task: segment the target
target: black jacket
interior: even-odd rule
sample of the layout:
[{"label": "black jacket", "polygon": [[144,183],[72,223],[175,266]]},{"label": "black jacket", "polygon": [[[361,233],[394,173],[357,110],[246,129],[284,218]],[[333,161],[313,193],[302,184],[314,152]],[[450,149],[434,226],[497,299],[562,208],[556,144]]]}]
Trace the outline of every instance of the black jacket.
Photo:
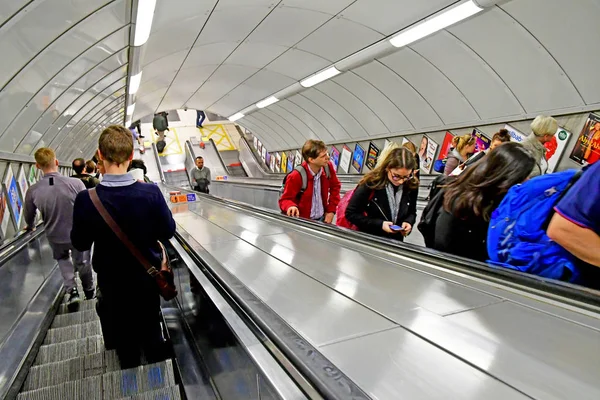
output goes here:
[{"label": "black jacket", "polygon": [[[399,233],[390,234],[382,230],[383,221],[391,221],[391,212],[385,188],[373,191],[365,185],[359,185],[355,190],[350,200],[346,209],[346,219],[358,227],[359,231],[383,237],[399,240],[403,241],[403,236]],[[403,222],[408,222],[415,230],[415,225],[417,210],[417,203],[418,189],[410,190],[404,186],[397,220],[392,222],[401,226]]]},{"label": "black jacket", "polygon": [[489,259],[487,252],[487,235],[489,223],[482,218],[473,217],[465,220],[459,218],[448,212],[442,208],[439,213],[435,226],[435,238],[433,248],[437,250],[478,261],[485,262]]}]

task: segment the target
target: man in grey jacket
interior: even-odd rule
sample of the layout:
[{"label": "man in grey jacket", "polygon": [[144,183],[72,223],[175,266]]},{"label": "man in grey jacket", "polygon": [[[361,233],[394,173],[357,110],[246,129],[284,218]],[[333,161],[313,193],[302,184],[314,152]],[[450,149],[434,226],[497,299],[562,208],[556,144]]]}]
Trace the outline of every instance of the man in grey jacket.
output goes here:
[{"label": "man in grey jacket", "polygon": [[209,190],[208,186],[210,185],[211,177],[211,173],[209,168],[204,166],[204,162],[203,158],[199,156],[195,158],[196,167],[192,171],[192,185],[194,190],[208,194]]},{"label": "man in grey jacket", "polygon": [[40,148],[35,153],[36,167],[43,171],[43,178],[29,188],[26,195],[24,209],[24,214],[27,230],[33,230],[36,210],[39,209],[43,218],[47,238],[64,280],[64,285],[68,295],[67,303],[70,310],[75,310],[80,301],[80,297],[75,282],[75,272],[73,261],[81,279],[86,298],[90,299],[94,297],[94,287],[92,271],[90,263],[90,251],[79,252],[71,244],[70,234],[73,223],[73,209],[76,196],[79,192],[86,190],[84,183],[79,179],[60,175],[58,171],[58,163],[54,151],[49,148]]},{"label": "man in grey jacket", "polygon": [[551,141],[558,129],[558,123],[554,118],[547,116],[539,115],[531,124],[532,134],[525,139],[521,144],[530,151],[536,160],[536,164],[530,174],[528,178],[546,174],[548,169],[548,162],[546,158],[547,149],[545,148],[544,144]]}]

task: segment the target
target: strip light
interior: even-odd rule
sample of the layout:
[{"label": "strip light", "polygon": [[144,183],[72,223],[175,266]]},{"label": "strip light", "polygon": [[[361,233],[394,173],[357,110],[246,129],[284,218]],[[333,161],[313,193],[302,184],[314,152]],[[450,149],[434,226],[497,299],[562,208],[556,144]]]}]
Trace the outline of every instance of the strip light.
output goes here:
[{"label": "strip light", "polygon": [[155,10],[156,0],[138,0],[138,6],[136,20],[134,43],[134,46],[140,46],[146,43],[149,37],[152,25]]},{"label": "strip light", "polygon": [[260,108],[264,108],[275,103],[279,101],[280,100],[273,96],[270,96],[264,100],[257,103],[256,104],[257,107]]},{"label": "strip light", "polygon": [[135,108],[135,103],[130,105],[127,108],[127,116],[129,116],[133,115]]},{"label": "strip light", "polygon": [[244,117],[245,115],[239,112],[233,115],[228,118],[231,122],[234,122]]},{"label": "strip light", "polygon": [[483,9],[473,2],[473,0],[467,2],[452,8],[444,12],[417,25],[411,27],[389,40],[391,44],[396,47],[402,47],[421,39],[443,29],[483,11]]},{"label": "strip light", "polygon": [[131,76],[129,84],[129,94],[131,95],[135,94],[138,90],[140,86],[142,76],[142,72],[141,70],[138,74]]},{"label": "strip light", "polygon": [[304,87],[308,88],[313,86],[324,81],[342,73],[333,66],[313,76],[301,81],[300,84]]}]

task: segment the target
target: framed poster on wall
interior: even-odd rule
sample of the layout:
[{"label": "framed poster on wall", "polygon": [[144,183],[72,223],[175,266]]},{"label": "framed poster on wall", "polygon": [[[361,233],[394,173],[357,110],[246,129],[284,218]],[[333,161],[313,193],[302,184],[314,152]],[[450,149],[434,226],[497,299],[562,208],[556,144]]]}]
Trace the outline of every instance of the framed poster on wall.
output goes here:
[{"label": "framed poster on wall", "polygon": [[358,143],[355,146],[355,148],[352,159],[352,165],[355,170],[359,173],[361,174],[364,161],[365,151]]},{"label": "framed poster on wall", "polygon": [[336,171],[337,171],[338,167],[339,167],[340,153],[334,145],[331,150],[330,159]]},{"label": "framed poster on wall", "polygon": [[491,143],[491,140],[482,132],[478,129],[474,128],[472,132],[472,136],[476,138],[476,144],[475,153],[486,150],[490,147]]},{"label": "framed poster on wall", "polygon": [[295,159],[294,153],[290,152],[288,156],[287,167],[287,171],[290,172],[294,169],[294,157]]},{"label": "framed poster on wall", "polygon": [[35,165],[32,165],[29,170],[28,177],[28,181],[30,186],[37,182],[37,178],[36,175],[37,169]]},{"label": "framed poster on wall", "polygon": [[547,150],[546,158],[548,162],[548,174],[556,171],[559,162],[566,149],[566,147],[572,135],[571,132],[559,127],[556,133],[551,141],[544,144]]},{"label": "framed poster on wall", "polygon": [[268,154],[268,155],[270,158],[269,162],[270,170],[273,172],[275,172],[275,156],[273,154],[269,153]]},{"label": "framed poster on wall", "polygon": [[16,228],[18,231],[21,221],[23,204],[20,196],[17,182],[13,174],[11,166],[8,166],[4,181],[4,185],[7,197],[7,202]]},{"label": "framed poster on wall", "polygon": [[302,161],[302,156],[299,150],[297,150],[295,154],[294,161],[294,167],[296,166],[301,165]]},{"label": "framed poster on wall", "polygon": [[281,155],[281,171],[282,173],[286,173],[287,171],[287,154],[286,152],[282,152]]},{"label": "framed poster on wall", "polygon": [[27,177],[25,173],[25,168],[22,164],[19,168],[18,173],[18,184],[20,191],[21,197],[24,203],[25,198],[29,185]]},{"label": "framed poster on wall", "polygon": [[255,149],[258,150],[259,150],[258,143],[258,139],[255,135],[253,138],[253,144]]},{"label": "framed poster on wall", "polygon": [[275,172],[279,173],[280,171],[281,173],[281,156],[279,152],[275,153]]},{"label": "framed poster on wall", "polygon": [[454,137],[454,136],[450,131],[446,131],[443,142],[441,146],[439,154],[437,158],[437,160],[444,160],[446,157],[452,146],[452,141]]},{"label": "framed poster on wall", "polygon": [[264,161],[268,164],[267,160],[266,162],[267,153],[266,148],[263,146],[261,149],[261,154],[263,161]]},{"label": "framed poster on wall", "polygon": [[340,171],[347,174],[349,170],[350,165],[352,158],[352,151],[345,145],[344,144],[340,157]]},{"label": "framed poster on wall", "polygon": [[423,135],[419,149],[420,165],[420,170],[422,174],[429,174],[431,171],[434,159],[439,145],[434,141],[426,135]]},{"label": "framed poster on wall", "polygon": [[380,152],[378,147],[377,147],[371,142],[369,143],[369,148],[366,161],[366,166],[370,169],[374,169]]},{"label": "framed poster on wall", "polygon": [[583,127],[577,139],[577,141],[570,155],[570,159],[581,165],[593,164],[600,159],[600,116],[594,114],[590,114]]}]

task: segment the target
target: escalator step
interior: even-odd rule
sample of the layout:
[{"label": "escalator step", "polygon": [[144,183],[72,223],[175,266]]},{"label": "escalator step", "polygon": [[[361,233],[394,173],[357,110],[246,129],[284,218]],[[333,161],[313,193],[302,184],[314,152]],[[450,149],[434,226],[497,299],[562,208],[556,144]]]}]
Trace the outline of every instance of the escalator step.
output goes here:
[{"label": "escalator step", "polygon": [[49,329],[43,343],[44,345],[61,343],[62,342],[79,339],[102,334],[100,322],[98,321],[89,322],[84,324],[74,325],[66,327],[60,328]]},{"label": "escalator step", "polygon": [[58,362],[35,366],[30,369],[22,389],[24,391],[39,389],[48,386],[58,385],[64,383],[102,374],[113,371],[117,371],[121,368],[115,351],[107,351]]},{"label": "escalator step", "polygon": [[104,342],[102,336],[98,335],[80,339],[68,341],[60,343],[41,346],[34,363],[34,365],[39,365],[57,362],[92,354],[104,351]]},{"label": "escalator step", "polygon": [[94,321],[99,319],[97,314],[95,310],[84,310],[86,311],[81,311],[67,314],[57,315],[52,323],[51,328],[58,328],[81,324]]},{"label": "escalator step", "polygon": [[[82,311],[95,310],[96,302],[96,300],[85,300],[87,301],[82,301],[79,305],[79,307],[78,311],[80,312]],[[62,314],[66,314],[70,313],[65,302],[59,306],[59,309],[57,313],[57,314],[61,315]]]},{"label": "escalator step", "polygon": [[176,385],[171,359],[166,361],[154,364],[144,365],[137,368],[108,373],[103,376],[103,383],[104,399],[110,399],[132,396],[141,393],[164,388]]},{"label": "escalator step", "polygon": [[81,380],[73,381],[54,386],[46,387],[21,393],[18,395],[17,400],[44,400],[71,399],[94,400],[103,400],[102,393],[102,376],[96,376],[94,377],[86,378]]},{"label": "escalator step", "polygon": [[124,397],[117,400],[154,400],[158,399],[163,400],[181,400],[180,390],[178,386],[171,386],[162,389],[146,392],[132,396],[128,397]]}]

